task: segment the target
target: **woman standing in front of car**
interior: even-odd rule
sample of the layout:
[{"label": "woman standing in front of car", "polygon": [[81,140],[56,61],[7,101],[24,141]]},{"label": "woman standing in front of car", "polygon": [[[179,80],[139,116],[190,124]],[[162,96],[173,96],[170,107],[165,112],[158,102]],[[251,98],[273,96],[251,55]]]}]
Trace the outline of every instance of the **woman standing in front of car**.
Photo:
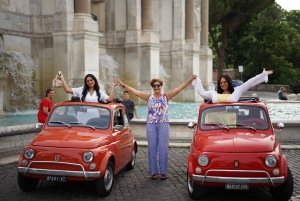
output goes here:
[{"label": "woman standing in front of car", "polygon": [[218,80],[218,85],[216,89],[217,90],[205,91],[203,88],[201,81],[199,77],[193,81],[192,85],[194,86],[199,95],[205,99],[211,99],[213,103],[218,102],[233,102],[238,101],[242,94],[250,88],[264,81],[267,82],[268,80],[268,75],[272,74],[274,70],[270,70],[266,71],[263,68],[263,72],[250,79],[246,82],[241,85],[234,88],[232,84],[232,82],[231,78],[227,75],[222,75]]},{"label": "woman standing in front of car", "polygon": [[80,97],[81,101],[84,102],[112,102],[114,98],[115,88],[115,87],[118,83],[116,81],[114,82],[109,96],[102,91],[95,76],[92,74],[87,74],[84,79],[84,86],[76,88],[69,88],[66,83],[62,74],[61,75],[57,75],[56,77],[61,79],[63,88],[66,93],[69,93],[74,95]]},{"label": "woman standing in front of car", "polygon": [[166,172],[167,174],[168,156],[169,137],[170,133],[169,128],[168,105],[169,100],[173,98],[177,94],[191,83],[198,75],[192,75],[191,78],[186,81],[176,88],[170,91],[163,94],[162,91],[163,82],[161,79],[155,78],[151,80],[150,84],[153,90],[153,94],[148,93],[137,90],[125,84],[118,79],[117,80],[119,84],[126,90],[137,96],[142,99],[148,101],[148,110],[146,130],[148,145],[149,169],[153,179],[155,180],[158,179],[158,175],[157,154],[159,159],[159,167],[161,180],[167,180]]}]

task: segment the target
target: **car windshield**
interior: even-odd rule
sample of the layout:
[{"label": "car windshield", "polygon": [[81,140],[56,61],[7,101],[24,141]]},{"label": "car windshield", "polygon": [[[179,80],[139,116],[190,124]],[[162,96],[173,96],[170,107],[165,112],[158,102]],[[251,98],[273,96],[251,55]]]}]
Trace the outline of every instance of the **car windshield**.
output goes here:
[{"label": "car windshield", "polygon": [[53,109],[47,123],[48,126],[70,126],[68,127],[77,126],[82,126],[95,128],[106,129],[109,127],[110,123],[110,112],[107,108],[101,107],[92,106],[78,105],[62,105],[64,106],[59,106]]},{"label": "car windshield", "polygon": [[265,109],[260,107],[254,106],[237,105],[231,106],[226,105],[222,106],[210,107],[203,110],[200,118],[200,130],[207,130],[224,129],[228,130],[233,129],[248,129],[252,130],[263,129],[269,129],[269,120],[266,113]]}]

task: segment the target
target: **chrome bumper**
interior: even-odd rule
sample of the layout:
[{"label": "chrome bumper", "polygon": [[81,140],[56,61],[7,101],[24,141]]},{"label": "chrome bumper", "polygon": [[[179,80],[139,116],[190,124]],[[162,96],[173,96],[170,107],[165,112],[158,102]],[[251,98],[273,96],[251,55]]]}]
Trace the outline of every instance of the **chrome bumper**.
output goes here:
[{"label": "chrome bumper", "polygon": [[[95,178],[100,177],[101,173],[101,171],[85,171],[83,166],[80,164],[63,162],[45,161],[31,161],[27,167],[18,167],[18,172],[23,173],[24,173],[24,176],[26,176],[26,174],[37,174],[42,175],[61,176],[68,176],[79,177],[83,177],[87,180],[89,180],[88,178],[94,177]],[[64,165],[77,166],[81,167],[82,171],[78,171],[60,170],[50,169],[30,168],[30,167],[33,163],[46,164],[60,164]]]},{"label": "chrome bumper", "polygon": [[[272,184],[273,187],[275,187],[274,184],[279,184],[284,183],[285,179],[284,176],[278,177],[270,177],[270,176],[267,171],[251,170],[220,170],[216,169],[214,170],[208,170],[205,175],[200,175],[192,174],[190,179],[194,181],[198,181],[202,182],[201,185],[205,182],[224,183],[235,183],[244,184],[242,183],[249,184]],[[261,177],[227,177],[213,176],[209,176],[207,175],[211,172],[230,172],[235,173],[233,172],[244,173],[263,173],[267,176],[263,178]]]}]

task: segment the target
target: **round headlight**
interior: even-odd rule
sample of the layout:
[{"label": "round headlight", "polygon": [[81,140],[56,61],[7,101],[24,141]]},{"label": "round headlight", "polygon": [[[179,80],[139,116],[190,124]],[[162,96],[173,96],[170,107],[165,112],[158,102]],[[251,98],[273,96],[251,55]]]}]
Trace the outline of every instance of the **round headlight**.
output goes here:
[{"label": "round headlight", "polygon": [[275,167],[277,163],[277,159],[273,156],[269,155],[271,156],[267,156],[265,159],[265,163],[267,167]]},{"label": "round headlight", "polygon": [[207,156],[205,155],[200,155],[198,158],[198,164],[202,166],[206,166],[208,164],[209,160]]},{"label": "round headlight", "polygon": [[30,149],[26,149],[24,152],[24,157],[27,159],[32,159],[34,157],[34,153],[33,149],[29,148]]},{"label": "round headlight", "polygon": [[89,151],[88,151],[86,152],[85,152],[83,156],[83,160],[86,162],[91,162],[93,159],[93,153]]}]

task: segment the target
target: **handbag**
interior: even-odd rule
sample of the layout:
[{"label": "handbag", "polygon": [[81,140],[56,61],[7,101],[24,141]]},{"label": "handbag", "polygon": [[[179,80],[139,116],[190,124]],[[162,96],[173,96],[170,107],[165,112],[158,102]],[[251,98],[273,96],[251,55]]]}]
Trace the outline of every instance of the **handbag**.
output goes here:
[{"label": "handbag", "polygon": [[58,78],[54,78],[52,82],[53,87],[62,87],[62,83],[60,79]]}]

